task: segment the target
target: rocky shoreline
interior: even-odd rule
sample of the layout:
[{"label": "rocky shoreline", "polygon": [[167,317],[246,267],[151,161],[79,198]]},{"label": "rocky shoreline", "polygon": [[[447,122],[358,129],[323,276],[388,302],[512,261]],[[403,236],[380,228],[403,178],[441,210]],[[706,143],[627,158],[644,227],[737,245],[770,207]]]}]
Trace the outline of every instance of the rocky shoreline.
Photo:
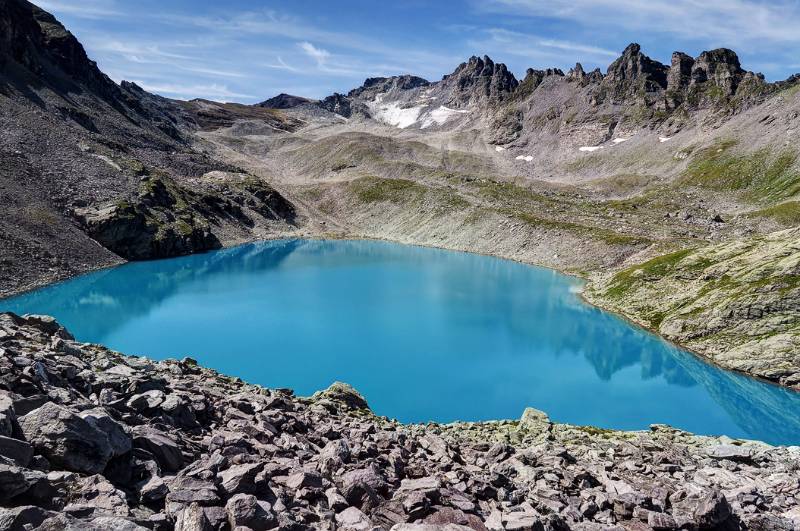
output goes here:
[{"label": "rocky shoreline", "polygon": [[517,530],[606,529],[742,529],[791,530],[800,528],[800,448],[698,436],[656,424],[647,432],[622,432],[552,423],[543,412],[527,409],[521,420],[477,423],[406,425],[372,414],[364,398],[346,384],[336,384],[310,398],[295,397],[292,391],[257,387],[198,366],[192,359],[156,362],[77,342],[51,317],[0,315],[0,529],[118,529],[122,530],[323,529],[361,530],[376,529],[513,529]]}]

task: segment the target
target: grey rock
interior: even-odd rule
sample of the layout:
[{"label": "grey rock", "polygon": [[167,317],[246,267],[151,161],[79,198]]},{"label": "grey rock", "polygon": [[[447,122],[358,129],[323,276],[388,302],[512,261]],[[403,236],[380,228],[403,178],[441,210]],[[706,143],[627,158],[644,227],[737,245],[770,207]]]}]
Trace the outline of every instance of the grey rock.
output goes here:
[{"label": "grey rock", "polygon": [[164,392],[160,390],[151,390],[132,396],[127,402],[127,406],[132,409],[138,411],[144,411],[150,409],[154,409],[161,405],[165,400],[166,396]]},{"label": "grey rock", "polygon": [[0,508],[0,531],[16,531],[26,529],[32,529],[40,526],[49,518],[53,517],[56,513],[34,506],[19,506],[11,508]]},{"label": "grey rock", "polygon": [[706,452],[709,456],[718,459],[727,459],[737,461],[751,461],[753,453],[752,449],[746,447],[729,444],[723,444],[721,445],[713,446],[707,449]]},{"label": "grey rock", "polygon": [[25,441],[5,436],[0,436],[0,456],[10,459],[19,466],[23,467],[27,467],[31,461],[34,453],[33,447]]},{"label": "grey rock", "polygon": [[0,501],[4,501],[12,498],[26,491],[30,485],[22,470],[18,467],[0,464]]},{"label": "grey rock", "polygon": [[93,474],[103,471],[113,453],[107,436],[95,428],[89,423],[64,407],[49,402],[19,419],[20,426],[27,440],[52,463],[72,471]]},{"label": "grey rock", "polygon": [[366,531],[371,529],[374,527],[366,514],[356,507],[349,507],[336,515],[336,521],[342,530],[353,531]]},{"label": "grey rock", "polygon": [[536,513],[520,511],[505,513],[502,519],[505,531],[544,531],[544,525],[541,516]]},{"label": "grey rock", "polygon": [[251,494],[255,492],[256,488],[256,477],[263,468],[263,464],[259,463],[245,463],[247,464],[235,465],[217,474],[220,483],[219,488],[228,496],[239,493],[246,493]]},{"label": "grey rock", "polygon": [[85,420],[97,430],[107,435],[113,456],[121,456],[131,451],[132,447],[132,438],[125,428],[112,418],[106,410],[102,408],[96,408],[80,412],[79,416]]},{"label": "grey rock", "polygon": [[731,509],[725,496],[718,491],[714,490],[702,497],[694,510],[694,515],[695,520],[699,525],[712,528],[721,524],[727,521],[731,515]]},{"label": "grey rock", "polygon": [[15,435],[15,428],[17,425],[16,415],[14,409],[14,403],[9,393],[0,390],[0,436],[11,437]]},{"label": "grey rock", "polygon": [[277,520],[270,506],[267,502],[259,501],[255,496],[247,494],[237,494],[229,499],[225,507],[230,527],[234,529],[239,526],[248,527],[254,531],[262,531],[274,528],[277,524]]},{"label": "grey rock", "polygon": [[159,464],[164,470],[174,472],[181,469],[184,462],[182,453],[178,444],[173,438],[162,431],[150,426],[137,426],[132,429],[133,441],[134,446],[148,451],[155,457]]},{"label": "grey rock", "polygon": [[193,503],[188,506],[178,513],[175,524],[175,531],[214,531],[216,528],[212,526],[203,509],[198,503]]}]

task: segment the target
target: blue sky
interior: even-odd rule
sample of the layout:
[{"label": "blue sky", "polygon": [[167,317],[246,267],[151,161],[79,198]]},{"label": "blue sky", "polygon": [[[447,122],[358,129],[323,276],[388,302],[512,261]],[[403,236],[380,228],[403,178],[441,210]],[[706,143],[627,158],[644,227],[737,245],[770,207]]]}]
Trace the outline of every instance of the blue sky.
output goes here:
[{"label": "blue sky", "polygon": [[587,70],[600,67],[603,71],[629,42],[639,42],[646,54],[667,64],[674,49],[694,55],[705,49],[728,46],[738,52],[745,69],[763,72],[771,80],[781,80],[800,70],[800,0],[452,0],[401,0],[275,1],[231,0],[33,0],[38,5],[56,15],[83,43],[90,57],[116,81],[129,80],[164,96],[186,99],[201,97],[223,101],[258,102],[281,92],[319,98],[336,91],[343,92],[360,85],[366,77],[411,73],[436,81],[472,55],[487,55],[506,64],[520,78],[527,68],[570,67],[579,60]]}]

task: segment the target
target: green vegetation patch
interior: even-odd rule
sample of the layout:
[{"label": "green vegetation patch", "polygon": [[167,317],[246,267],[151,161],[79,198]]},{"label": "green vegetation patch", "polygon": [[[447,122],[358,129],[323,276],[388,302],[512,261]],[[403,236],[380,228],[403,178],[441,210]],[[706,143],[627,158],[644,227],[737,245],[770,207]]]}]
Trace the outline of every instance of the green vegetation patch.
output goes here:
[{"label": "green vegetation patch", "polygon": [[405,179],[384,178],[372,177],[364,177],[351,182],[349,186],[361,202],[370,203],[387,202],[403,204],[421,200],[425,191],[424,187],[413,181]]},{"label": "green vegetation patch", "polygon": [[531,226],[561,230],[587,236],[592,239],[600,240],[610,245],[637,245],[649,242],[646,238],[622,234],[609,229],[550,219],[540,217],[526,212],[522,212],[510,209],[499,209],[498,212],[505,215],[510,216]]},{"label": "green vegetation patch", "polygon": [[747,216],[753,218],[765,218],[772,219],[781,224],[787,226],[795,226],[800,225],[800,201],[788,201],[776,205],[752,212],[748,213]]},{"label": "green vegetation patch", "polygon": [[524,204],[552,202],[552,200],[546,196],[535,192],[525,187],[508,182],[502,182],[487,180],[479,180],[472,182],[477,189],[478,194],[484,198],[502,202],[503,204],[516,203],[520,203]]},{"label": "green vegetation patch", "polygon": [[382,178],[371,176],[361,178],[353,181],[348,184],[350,190],[362,203],[380,203],[385,202],[408,206],[420,206],[426,198],[434,206],[437,211],[449,211],[468,208],[471,204],[454,190],[449,188],[429,187],[411,180],[398,178]]},{"label": "green vegetation patch", "polygon": [[632,289],[640,280],[658,280],[673,272],[678,264],[693,252],[693,249],[685,249],[654,258],[642,264],[621,271],[614,276],[610,286],[606,291],[606,296],[613,298],[620,298]]},{"label": "green vegetation patch", "polygon": [[788,149],[776,154],[767,149],[763,149],[747,154],[735,154],[730,151],[737,143],[732,140],[726,140],[697,152],[687,168],[682,182],[713,190],[742,192],[747,198],[756,201],[776,201],[793,197],[800,193],[800,175],[795,166],[798,157],[796,153]]}]

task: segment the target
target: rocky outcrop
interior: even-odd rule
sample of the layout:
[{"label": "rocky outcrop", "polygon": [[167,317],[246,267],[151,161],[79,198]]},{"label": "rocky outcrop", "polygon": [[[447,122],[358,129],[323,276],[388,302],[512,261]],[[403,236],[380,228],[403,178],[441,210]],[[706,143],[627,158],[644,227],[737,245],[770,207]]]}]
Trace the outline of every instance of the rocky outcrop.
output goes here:
[{"label": "rocky outcrop", "polygon": [[741,67],[737,54],[731,50],[722,48],[702,52],[699,57],[695,60],[691,70],[691,81],[693,85],[708,83],[720,88],[726,95],[730,96],[734,94],[745,73]]},{"label": "rocky outcrop", "polygon": [[215,233],[215,228],[230,220],[240,225],[251,226],[255,223],[248,212],[269,220],[293,224],[296,216],[294,207],[266,183],[249,177],[233,186],[227,184],[206,192],[192,191],[162,176],[153,175],[142,178],[138,195],[130,200],[122,200],[110,205],[77,210],[76,215],[89,234],[102,245],[127,260],[140,260],[184,255],[222,247],[220,239]]},{"label": "rocky outcrop", "polygon": [[601,85],[601,91],[609,96],[612,101],[619,102],[632,98],[645,98],[650,94],[657,93],[667,88],[667,76],[669,68],[645,55],[641,51],[640,45],[632,42],[623,52],[622,56],[616,60],[610,65]]},{"label": "rocky outcrop", "polygon": [[474,55],[466,62],[458,66],[452,74],[446,75],[438,85],[437,88],[448,95],[448,104],[457,107],[463,107],[473,104],[497,104],[508,99],[519,84],[515,77],[507,68],[505,64],[495,63],[487,56],[480,58]]},{"label": "rocky outcrop", "polygon": [[681,92],[687,89],[692,82],[692,72],[695,60],[683,52],[675,52],[672,54],[671,65],[667,77],[667,90],[671,92]]},{"label": "rocky outcrop", "polygon": [[400,76],[384,77],[367,78],[362,86],[352,90],[347,95],[351,98],[358,97],[366,99],[373,99],[379,94],[389,94],[421,87],[425,87],[431,85],[428,81],[420,77],[411,75],[404,75]]},{"label": "rocky outcrop", "polygon": [[528,408],[520,421],[407,425],[372,415],[364,398],[344,383],[308,398],[295,397],[291,391],[263,389],[200,367],[191,359],[158,362],[121,355],[99,346],[78,343],[52,319],[0,314],[0,410],[6,418],[20,418],[21,432],[11,428],[9,438],[33,448],[33,456],[22,464],[0,444],[0,530],[37,529],[181,530],[280,529],[506,530],[627,529],[792,529],[800,523],[796,505],[800,490],[796,475],[800,457],[796,448],[773,448],[763,444],[695,436],[656,424],[647,432],[619,432],[553,423],[544,413]]},{"label": "rocky outcrop", "polygon": [[335,93],[325,98],[318,103],[319,107],[330,112],[337,114],[346,118],[356,115],[369,117],[369,113],[364,104],[350,99],[349,97],[339,93]]},{"label": "rocky outcrop", "polygon": [[760,237],[695,249],[683,250],[655,258],[592,284],[586,293],[591,301],[621,313],[706,357],[720,366],[800,389],[800,233],[800,229],[794,228]]}]

